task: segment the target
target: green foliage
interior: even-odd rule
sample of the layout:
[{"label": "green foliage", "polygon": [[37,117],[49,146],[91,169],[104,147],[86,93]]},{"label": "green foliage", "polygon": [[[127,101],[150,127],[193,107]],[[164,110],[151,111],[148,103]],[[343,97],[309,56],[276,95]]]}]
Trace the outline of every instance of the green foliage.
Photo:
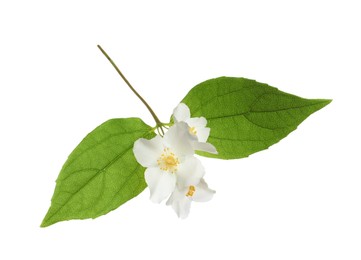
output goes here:
[{"label": "green foliage", "polygon": [[[200,155],[222,159],[233,159],[246,157],[256,152],[263,150],[276,143],[296,129],[298,125],[310,115],[330,103],[332,100],[320,99],[306,99],[282,92],[275,88],[249,79],[239,78],[222,77],[203,82],[192,89],[182,101],[190,108],[192,117],[205,117],[211,130],[208,141],[217,148],[218,154],[211,154],[200,151]],[[152,139],[155,135],[153,129],[138,118],[128,118],[124,119],[112,119],[99,126],[86,136],[70,155],[64,165],[58,177],[51,205],[41,225],[45,227],[64,220],[94,218],[108,213],[139,194],[145,189],[144,169],[136,160],[133,153],[134,142],[140,138]]]},{"label": "green foliage", "polygon": [[45,227],[64,220],[94,218],[105,214],[117,208],[122,204],[136,196],[144,190],[146,186],[144,178],[144,168],[137,163],[132,150],[134,142],[141,137],[149,139],[155,136],[151,128],[138,118],[128,118],[126,119],[114,119],[107,121],[89,133],[70,155],[64,165],[58,177],[51,205],[41,225]]},{"label": "green foliage", "polygon": [[211,129],[210,136],[208,141],[216,147],[218,151],[218,155],[203,153],[198,153],[204,156],[225,159],[233,159],[246,157],[256,152],[263,150],[276,143],[296,129],[298,125],[310,115],[330,103],[332,100],[318,99],[305,99],[280,91],[273,87],[249,79],[241,78],[219,77],[221,78],[212,79],[199,84],[188,93],[182,102],[189,106],[192,117],[204,116],[208,121],[208,125]]}]

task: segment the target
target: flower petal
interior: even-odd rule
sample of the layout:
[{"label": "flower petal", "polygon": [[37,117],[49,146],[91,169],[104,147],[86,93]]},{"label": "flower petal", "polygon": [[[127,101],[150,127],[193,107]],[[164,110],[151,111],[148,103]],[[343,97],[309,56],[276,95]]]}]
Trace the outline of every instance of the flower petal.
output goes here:
[{"label": "flower petal", "polygon": [[174,201],[180,200],[181,198],[185,196],[186,188],[180,189],[176,186],[176,187],[169,198],[166,203],[167,206],[172,205]]},{"label": "flower petal", "polygon": [[196,133],[196,136],[199,142],[206,142],[209,136],[210,132],[210,128],[205,127],[207,123],[207,120],[203,117],[198,117],[196,118],[191,118],[185,121],[189,125],[189,127],[194,129]]},{"label": "flower petal", "polygon": [[153,167],[157,165],[157,161],[161,154],[163,149],[162,138],[159,136],[157,136],[150,140],[149,140],[142,138],[139,139],[134,143],[133,152],[137,161],[144,167]]},{"label": "flower petal", "polygon": [[199,127],[196,129],[197,133],[198,141],[201,142],[205,142],[207,141],[210,134],[210,128],[206,127]]},{"label": "flower petal", "polygon": [[194,151],[190,142],[192,140],[194,140],[194,137],[189,133],[188,126],[185,122],[180,122],[175,124],[171,127],[169,129],[165,134],[164,137],[164,142],[178,157],[186,155],[193,155]]},{"label": "flower petal", "polygon": [[200,202],[206,202],[212,199],[212,198],[215,193],[215,191],[208,188],[208,186],[204,179],[201,179],[201,180],[197,186],[195,187],[195,191],[192,197],[193,201]]},{"label": "flower petal", "polygon": [[152,168],[147,168],[145,172],[145,179],[148,186],[150,190],[150,198],[153,202],[158,203],[159,203],[165,199],[174,191],[176,183],[176,178],[175,174],[160,170],[158,167],[150,167]]},{"label": "flower petal", "polygon": [[202,151],[207,152],[214,154],[218,154],[217,150],[216,149],[213,145],[209,143],[199,142],[192,142],[192,146],[194,150]]},{"label": "flower petal", "polygon": [[176,188],[167,202],[167,205],[171,205],[174,210],[178,216],[178,217],[183,219],[187,217],[189,215],[191,204],[191,199],[185,195],[185,190],[180,190]]},{"label": "flower petal", "polygon": [[206,118],[202,117],[193,117],[195,118],[190,118],[187,120],[184,121],[191,127],[195,127],[196,128],[200,127],[204,128],[207,124],[207,122]]},{"label": "flower petal", "polygon": [[177,184],[181,187],[187,187],[187,188],[191,185],[197,185],[205,173],[205,171],[201,163],[196,157],[192,156],[187,156],[181,164],[179,165],[177,173]]},{"label": "flower petal", "polygon": [[183,103],[180,103],[173,111],[173,115],[176,123],[177,122],[185,121],[190,118],[190,111],[188,107],[188,106]]}]

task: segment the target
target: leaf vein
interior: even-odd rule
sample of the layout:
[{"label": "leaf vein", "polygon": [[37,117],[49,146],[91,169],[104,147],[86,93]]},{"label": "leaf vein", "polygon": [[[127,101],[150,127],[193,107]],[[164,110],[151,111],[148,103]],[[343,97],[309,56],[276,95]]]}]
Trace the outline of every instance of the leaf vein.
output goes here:
[{"label": "leaf vein", "polygon": [[[122,135],[131,134],[142,132],[144,132],[144,130],[137,130],[139,131],[135,131],[123,132],[115,134],[111,134],[108,136],[98,141],[96,141],[96,144],[85,149],[78,154],[77,157],[79,157],[90,150],[94,149],[95,148],[111,138]],[[75,162],[77,158],[74,158],[74,159],[66,164],[66,167],[68,167],[74,163],[74,160]]]},{"label": "leaf vein", "polygon": [[[73,196],[69,197],[58,209],[49,216],[47,217],[47,221],[48,221],[54,217],[59,211],[63,209],[65,205],[71,201],[75,196],[77,194],[86,186],[97,177],[99,176],[99,173],[103,173],[106,172],[106,169],[118,160],[128,152],[133,146],[133,143],[132,145],[125,149],[122,153],[118,154],[115,158],[92,176],[89,180],[76,191]],[[148,133],[143,135],[140,137],[145,137]]]},{"label": "leaf vein", "polygon": [[[250,113],[270,113],[283,111],[287,111],[295,109],[300,109],[306,107],[314,106],[319,104],[320,103],[315,103],[313,104],[309,104],[301,106],[286,108],[279,109],[266,111],[256,111],[250,110]],[[323,102],[319,102],[321,103]]]}]

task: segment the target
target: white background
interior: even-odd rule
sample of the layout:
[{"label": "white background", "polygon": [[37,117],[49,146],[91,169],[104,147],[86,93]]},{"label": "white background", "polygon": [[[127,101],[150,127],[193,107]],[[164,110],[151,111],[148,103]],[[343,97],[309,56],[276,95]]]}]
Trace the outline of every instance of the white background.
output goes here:
[{"label": "white background", "polygon": [[[263,259],[361,259],[361,224],[360,105],[360,9],[355,1],[94,1],[4,1],[0,1],[0,152],[0,236],[1,240],[0,259]],[[148,190],[111,213],[94,220],[62,222],[44,229],[38,227],[48,208],[58,173],[68,155],[87,133],[108,119],[118,117],[140,117],[153,126],[151,115],[129,90],[97,48],[100,43],[118,64],[126,76],[151,105],[164,122],[168,119],[172,110],[191,88],[202,81],[219,76],[241,76],[267,83],[284,91],[308,98],[333,98],[332,103],[306,120],[295,132],[269,149],[242,160],[225,161],[200,158],[207,169],[206,180],[218,192],[210,203],[194,204],[189,219],[179,220],[169,206],[152,204],[148,199]]]}]

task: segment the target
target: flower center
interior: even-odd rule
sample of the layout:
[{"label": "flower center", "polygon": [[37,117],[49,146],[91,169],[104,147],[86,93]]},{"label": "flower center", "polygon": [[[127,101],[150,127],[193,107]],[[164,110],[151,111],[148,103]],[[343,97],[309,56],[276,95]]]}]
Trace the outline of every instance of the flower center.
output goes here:
[{"label": "flower center", "polygon": [[171,173],[175,173],[177,170],[177,166],[179,165],[179,161],[178,159],[172,151],[168,148],[164,148],[163,152],[160,157],[157,161],[157,163],[161,170],[167,171]]},{"label": "flower center", "polygon": [[196,131],[195,127],[189,127],[189,133],[193,135],[197,135],[197,131]]},{"label": "flower center", "polygon": [[192,197],[194,195],[195,191],[195,187],[191,185],[191,187],[190,185],[187,193],[186,196],[188,197]]}]

